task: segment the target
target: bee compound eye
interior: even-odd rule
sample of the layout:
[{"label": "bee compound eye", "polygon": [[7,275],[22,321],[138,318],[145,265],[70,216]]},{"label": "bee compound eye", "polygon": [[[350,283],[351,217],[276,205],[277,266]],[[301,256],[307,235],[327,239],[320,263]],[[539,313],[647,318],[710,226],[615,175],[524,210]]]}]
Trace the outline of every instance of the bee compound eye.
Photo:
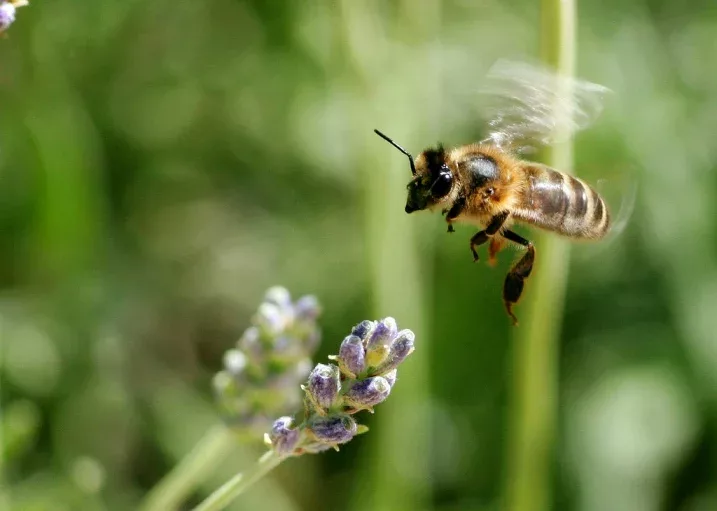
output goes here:
[{"label": "bee compound eye", "polygon": [[452,186],[453,177],[451,171],[441,171],[438,177],[431,188],[431,192],[434,197],[437,198],[443,197],[449,193]]}]

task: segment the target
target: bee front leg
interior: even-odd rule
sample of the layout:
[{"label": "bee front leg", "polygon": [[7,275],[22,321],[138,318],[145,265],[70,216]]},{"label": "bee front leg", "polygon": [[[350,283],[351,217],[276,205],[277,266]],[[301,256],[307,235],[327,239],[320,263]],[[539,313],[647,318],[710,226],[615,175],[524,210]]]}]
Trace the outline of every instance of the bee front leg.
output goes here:
[{"label": "bee front leg", "polygon": [[474,258],[474,262],[476,262],[480,259],[475,248],[485,243],[493,237],[501,228],[508,217],[509,213],[507,212],[503,212],[494,216],[489,223],[485,230],[480,231],[473,236],[470,241],[470,248]]},{"label": "bee front leg", "polygon": [[524,286],[524,282],[530,275],[533,267],[535,256],[535,250],[533,245],[530,241],[509,230],[502,232],[505,238],[518,244],[528,249],[521,259],[515,264],[506,277],[504,284],[503,295],[504,304],[507,312],[515,325],[519,324],[517,318],[512,311],[512,307],[520,298],[522,294]]},{"label": "bee front leg", "polygon": [[448,224],[448,228],[447,232],[451,233],[455,232],[452,223],[462,212],[466,205],[465,197],[459,197],[453,204],[450,209],[444,209],[443,211],[446,216],[446,221]]}]

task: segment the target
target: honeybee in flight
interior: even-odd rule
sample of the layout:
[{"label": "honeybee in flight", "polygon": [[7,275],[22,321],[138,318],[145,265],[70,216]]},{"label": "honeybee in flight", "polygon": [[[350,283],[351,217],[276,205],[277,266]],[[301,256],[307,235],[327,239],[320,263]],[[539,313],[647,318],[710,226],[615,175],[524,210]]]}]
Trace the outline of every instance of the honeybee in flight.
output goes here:
[{"label": "honeybee in flight", "polygon": [[579,80],[561,78],[549,72],[526,64],[501,61],[494,66],[489,74],[494,86],[486,91],[497,96],[501,103],[490,111],[489,136],[481,142],[447,149],[440,145],[424,150],[416,158],[380,131],[374,131],[408,157],[413,177],[409,183],[405,212],[410,213],[425,209],[434,210],[441,209],[448,224],[448,232],[454,232],[453,223],[464,222],[477,225],[482,229],[469,240],[474,261],[480,260],[476,248],[489,242],[489,261],[493,262],[506,241],[525,249],[525,253],[511,268],[504,281],[503,298],[505,309],[516,326],[518,322],[512,308],[520,298],[535,261],[534,244],[509,228],[515,223],[526,224],[577,240],[599,240],[605,237],[611,227],[611,217],[605,200],[589,185],[580,179],[541,164],[521,159],[517,155],[527,148],[558,141],[560,134],[568,135],[588,126],[601,110],[601,96],[608,90],[599,85]]}]

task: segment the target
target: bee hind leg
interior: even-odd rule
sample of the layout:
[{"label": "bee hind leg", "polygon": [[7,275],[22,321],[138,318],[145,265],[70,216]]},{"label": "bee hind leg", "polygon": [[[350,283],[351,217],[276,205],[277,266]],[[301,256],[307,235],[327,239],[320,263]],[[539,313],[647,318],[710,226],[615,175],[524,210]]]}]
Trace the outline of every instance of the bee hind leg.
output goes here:
[{"label": "bee hind leg", "polygon": [[488,263],[491,266],[495,266],[497,262],[497,255],[504,247],[505,239],[501,236],[495,236],[491,239],[488,251],[489,252]]},{"label": "bee hind leg", "polygon": [[515,325],[519,324],[517,318],[512,311],[512,306],[517,303],[522,294],[525,280],[530,276],[533,267],[535,256],[535,250],[533,245],[530,241],[507,229],[503,234],[506,239],[514,242],[528,249],[523,256],[511,269],[506,277],[504,284],[503,295],[504,304],[507,312]]},{"label": "bee hind leg", "polygon": [[491,239],[502,227],[508,217],[508,212],[504,212],[496,215],[490,221],[485,230],[480,231],[473,236],[470,241],[470,248],[475,262],[479,261],[479,256],[475,248],[482,245]]}]

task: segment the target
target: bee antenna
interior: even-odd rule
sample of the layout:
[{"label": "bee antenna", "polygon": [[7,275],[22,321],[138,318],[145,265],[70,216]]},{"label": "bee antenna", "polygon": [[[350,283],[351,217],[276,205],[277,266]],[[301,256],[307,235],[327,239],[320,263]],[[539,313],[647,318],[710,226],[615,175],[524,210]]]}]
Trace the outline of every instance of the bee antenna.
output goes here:
[{"label": "bee antenna", "polygon": [[399,145],[387,136],[375,128],[374,130],[375,133],[388,142],[405,155],[409,158],[410,165],[413,176],[416,174],[415,164],[412,155]]}]

